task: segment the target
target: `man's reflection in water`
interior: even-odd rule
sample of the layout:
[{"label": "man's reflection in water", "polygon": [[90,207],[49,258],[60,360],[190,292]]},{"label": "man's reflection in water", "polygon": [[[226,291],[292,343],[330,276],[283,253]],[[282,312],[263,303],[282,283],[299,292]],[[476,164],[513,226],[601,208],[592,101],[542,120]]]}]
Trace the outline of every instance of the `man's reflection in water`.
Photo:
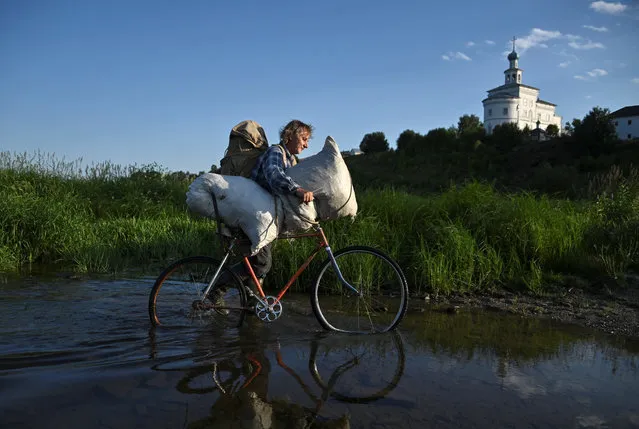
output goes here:
[{"label": "man's reflection in water", "polygon": [[350,429],[350,424],[347,416],[329,420],[318,418],[319,404],[317,409],[313,410],[291,402],[279,400],[269,402],[268,393],[271,364],[266,355],[269,341],[268,326],[262,322],[251,319],[246,322],[241,333],[241,352],[249,364],[244,366],[241,379],[234,383],[219,378],[214,380],[220,392],[219,399],[212,405],[210,417],[190,424],[188,428],[272,429],[289,428],[309,428]]}]

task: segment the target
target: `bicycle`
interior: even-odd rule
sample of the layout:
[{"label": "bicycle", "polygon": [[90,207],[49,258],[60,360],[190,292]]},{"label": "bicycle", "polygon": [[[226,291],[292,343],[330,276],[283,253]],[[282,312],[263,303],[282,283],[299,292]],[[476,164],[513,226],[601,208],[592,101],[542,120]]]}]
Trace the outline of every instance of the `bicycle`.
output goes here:
[{"label": "bicycle", "polygon": [[[286,364],[278,343],[270,350],[275,356],[276,363],[294,378],[312,402],[317,404],[326,402],[329,397],[343,403],[364,404],[369,403],[385,398],[397,387],[404,374],[406,357],[404,341],[398,330],[375,338],[359,336],[340,337],[324,337],[321,333],[310,341],[307,368],[320,394],[316,394],[297,372]],[[203,362],[190,369],[175,367],[169,364],[169,368],[163,368],[161,364],[153,366],[153,370],[185,372],[184,376],[177,382],[176,389],[182,394],[207,394],[217,391],[224,395],[232,396],[249,387],[258,375],[262,374],[266,355],[266,348],[262,353],[250,352],[245,356],[237,356],[220,359],[205,357]],[[374,380],[372,385],[362,384],[362,380],[367,378]]]},{"label": "bicycle", "polygon": [[[241,355],[217,357],[217,352],[205,355],[190,362],[191,368],[179,367],[172,358],[151,367],[155,371],[184,373],[176,384],[177,392],[187,395],[218,395],[211,409],[211,415],[204,420],[213,427],[224,426],[227,420],[242,415],[249,418],[261,410],[268,410],[267,414],[293,428],[297,416],[303,415],[306,422],[313,422],[307,427],[343,427],[334,424],[340,420],[332,411],[322,412],[326,404],[331,400],[347,404],[368,404],[386,398],[399,384],[404,374],[406,356],[403,338],[398,331],[374,336],[335,336],[319,332],[309,342],[308,360],[306,364],[310,377],[288,365],[284,357],[286,353],[281,350],[279,341],[271,345],[253,345]],[[290,375],[304,394],[294,391],[293,398],[285,401],[269,400],[272,386],[281,386],[283,382],[279,378],[272,381],[273,371],[269,354],[274,355],[277,365]],[[243,415],[241,409],[252,410]],[[250,406],[257,401],[260,406]]]},{"label": "bicycle", "polygon": [[[247,256],[242,258],[254,290],[246,284],[226,265],[237,246],[248,243],[237,231],[229,234],[218,220],[217,229],[225,252],[221,262],[209,256],[192,256],[174,262],[159,275],[150,293],[148,309],[151,322],[154,326],[174,326],[217,323],[229,327],[240,327],[248,313],[253,312],[263,322],[272,322],[281,317],[283,310],[282,299],[292,285],[322,249],[326,250],[327,258],[323,263],[310,291],[311,306],[314,314],[322,327],[327,330],[351,333],[366,333],[385,332],[396,328],[406,314],[408,299],[408,286],[402,270],[393,259],[381,251],[367,246],[352,246],[333,252],[319,223],[313,224],[312,231],[281,236],[276,239],[316,238],[317,245],[304,262],[276,295],[266,295],[252,268]],[[219,286],[216,282],[223,275],[232,280],[226,284],[219,303],[206,298]],[[255,302],[249,305],[249,298]]]}]

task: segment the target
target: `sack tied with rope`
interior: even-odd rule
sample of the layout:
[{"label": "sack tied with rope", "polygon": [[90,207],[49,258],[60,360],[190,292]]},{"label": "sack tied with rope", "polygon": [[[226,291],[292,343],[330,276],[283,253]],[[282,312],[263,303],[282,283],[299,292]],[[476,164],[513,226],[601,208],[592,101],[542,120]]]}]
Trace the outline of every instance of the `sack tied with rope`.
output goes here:
[{"label": "sack tied with rope", "polygon": [[316,198],[311,204],[304,204],[295,196],[272,195],[258,184],[250,179],[210,173],[205,173],[194,180],[187,193],[187,205],[192,212],[215,219],[213,195],[215,195],[221,220],[228,226],[241,228],[251,242],[251,255],[256,254],[260,249],[274,240],[278,235],[307,230],[318,220],[328,220],[346,216],[355,216],[358,208],[349,172],[335,141],[329,136],[320,152],[301,161],[286,171],[300,186],[313,191]]},{"label": "sack tied with rope", "polygon": [[284,213],[284,226],[287,230],[302,229],[308,229],[312,224],[311,220],[330,220],[348,216],[353,217],[357,214],[358,207],[352,182],[348,168],[334,139],[328,135],[321,151],[317,154],[301,160],[297,165],[286,170],[286,174],[302,187],[313,192],[315,199],[313,204],[299,204],[299,199],[292,195],[282,196]]}]

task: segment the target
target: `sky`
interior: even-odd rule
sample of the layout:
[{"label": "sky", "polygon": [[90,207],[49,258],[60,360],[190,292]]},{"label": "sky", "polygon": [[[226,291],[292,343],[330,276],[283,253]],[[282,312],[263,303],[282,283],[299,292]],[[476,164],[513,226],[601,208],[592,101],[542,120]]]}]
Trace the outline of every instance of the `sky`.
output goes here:
[{"label": "sky", "polygon": [[231,127],[248,118],[264,126],[270,143],[277,143],[280,128],[294,118],[314,125],[313,139],[303,157],[319,152],[327,135],[333,136],[342,151],[358,147],[365,134],[382,130],[393,148],[400,133],[408,129],[424,134],[431,129],[455,125],[462,114],[474,114],[483,119],[482,101],[488,90],[503,84],[508,53],[516,36],[523,84],[540,88],[540,98],[555,104],[564,122],[585,116],[594,105],[614,110],[639,103],[639,0],[616,2],[578,0],[490,1],[324,0],[320,1],[126,0],[0,0],[0,151],[23,153],[43,152],[68,161],[81,159],[84,165],[108,161],[122,166],[156,164],[170,171],[206,172],[223,157]]}]

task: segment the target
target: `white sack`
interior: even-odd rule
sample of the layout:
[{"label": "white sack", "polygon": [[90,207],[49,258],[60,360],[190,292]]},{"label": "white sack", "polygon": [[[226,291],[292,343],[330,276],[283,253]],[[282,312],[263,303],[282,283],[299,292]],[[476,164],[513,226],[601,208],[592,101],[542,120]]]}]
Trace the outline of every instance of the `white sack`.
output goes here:
[{"label": "white sack", "polygon": [[281,219],[276,215],[282,212],[281,201],[277,200],[257,183],[247,178],[240,176],[225,176],[213,173],[206,173],[201,175],[192,182],[187,193],[186,203],[190,210],[200,215],[215,219],[215,211],[211,194],[215,194],[219,213],[225,225],[232,227],[239,227],[248,237],[251,243],[251,255],[257,253],[261,248],[270,243],[277,237]]},{"label": "white sack", "polygon": [[[295,166],[285,171],[293,180],[305,189],[313,192],[316,198],[314,202],[318,220],[324,220],[335,219],[346,216],[356,216],[358,207],[350,174],[337,145],[331,136],[327,136],[323,149],[317,154],[302,160]],[[299,205],[299,200],[294,196],[287,196],[289,204],[284,204],[285,218],[290,218],[289,208],[298,206],[303,210],[309,210],[304,204]]]},{"label": "white sack", "polygon": [[316,207],[314,202],[308,203],[304,203],[297,197],[293,195],[277,195],[277,199],[282,207],[283,219],[280,233],[287,232],[295,232],[304,231],[312,227],[312,226],[318,218]]}]

